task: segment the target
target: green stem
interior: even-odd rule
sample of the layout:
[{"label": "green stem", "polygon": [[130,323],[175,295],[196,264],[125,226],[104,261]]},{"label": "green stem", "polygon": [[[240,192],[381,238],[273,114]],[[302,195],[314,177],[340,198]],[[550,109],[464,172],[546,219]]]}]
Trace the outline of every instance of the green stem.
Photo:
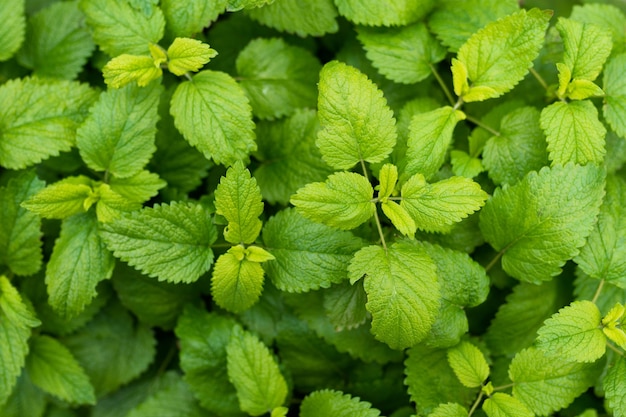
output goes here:
[{"label": "green stem", "polygon": [[599,297],[605,283],[605,281],[606,280],[602,279],[591,301],[595,304],[597,301]]},{"label": "green stem", "polygon": [[530,68],[530,72],[541,85],[547,92],[549,89],[549,87],[547,83],[543,78],[534,68]]},{"label": "green stem", "polygon": [[[383,248],[387,251],[387,247],[379,216],[378,215],[377,209],[375,209],[374,212],[374,216],[377,228]],[[369,181],[369,177],[367,173],[367,169],[365,163],[365,162],[362,158],[360,161],[363,173],[363,174],[368,181]],[[378,201],[378,199],[375,200]]]},{"label": "green stem", "polygon": [[516,384],[513,383],[512,383],[501,386],[495,387],[492,389],[495,391],[501,391],[512,387]]},{"label": "green stem", "polygon": [[467,120],[477,126],[486,130],[495,136],[501,136],[500,132],[485,124],[479,120],[473,117],[466,114],[466,120]]},{"label": "green stem", "polygon": [[430,64],[430,67],[433,74],[435,78],[438,82],[443,91],[451,105],[455,105],[455,101],[453,96],[442,78],[436,68],[433,64]]},{"label": "green stem", "polygon": [[625,353],[616,347],[612,345],[613,344],[607,342],[607,347],[612,350],[617,354],[623,357],[625,356]]},{"label": "green stem", "polygon": [[473,416],[472,415],[476,410],[480,404],[484,395],[485,394],[481,391],[478,397],[474,403],[469,411],[468,416],[469,417]]},{"label": "green stem", "polygon": [[489,263],[485,268],[485,271],[488,272],[499,260],[503,255],[504,254],[504,250],[499,252],[496,255]]}]

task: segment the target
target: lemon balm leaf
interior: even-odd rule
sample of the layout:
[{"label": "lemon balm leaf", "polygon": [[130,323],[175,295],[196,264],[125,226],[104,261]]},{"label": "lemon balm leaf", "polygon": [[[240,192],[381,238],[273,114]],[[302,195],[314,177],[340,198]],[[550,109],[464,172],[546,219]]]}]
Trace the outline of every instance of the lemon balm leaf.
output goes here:
[{"label": "lemon balm leaf", "polygon": [[7,0],[0,11],[0,20],[6,23],[0,29],[0,62],[5,61],[12,57],[22,44],[24,40],[26,27],[25,10],[25,3],[20,0]]},{"label": "lemon balm leaf", "polygon": [[196,72],[217,55],[217,51],[213,49],[207,44],[195,39],[176,37],[167,50],[168,62],[168,68],[173,74],[181,76],[188,72]]},{"label": "lemon balm leaf", "polygon": [[195,0],[182,2],[175,0],[161,0],[160,5],[167,23],[166,30],[176,37],[191,37],[200,32],[211,23],[215,21],[219,15],[225,11],[229,0],[222,0],[214,1],[209,3],[202,0]]},{"label": "lemon balm leaf", "polygon": [[237,248],[244,250],[240,247],[233,247],[219,257],[214,265],[211,283],[211,292],[215,302],[221,307],[232,312],[238,313],[248,309],[257,302],[263,289],[264,277],[264,271],[260,262],[255,262],[245,258],[241,259],[241,255],[235,252]]},{"label": "lemon balm leaf", "polygon": [[75,177],[69,177],[48,186],[41,190],[23,203],[22,207],[45,218],[52,218],[63,219],[73,215],[86,212],[93,202],[88,200],[95,197],[91,180],[84,176],[79,176]]},{"label": "lemon balm leaf", "polygon": [[325,415],[339,417],[376,417],[380,416],[380,411],[372,407],[370,403],[361,400],[357,397],[352,397],[339,391],[329,390],[319,390],[313,392],[306,396],[302,402],[300,409],[300,417],[313,417],[321,415]]},{"label": "lemon balm leaf", "polygon": [[489,375],[489,367],[483,353],[475,346],[468,342],[462,342],[447,351],[448,362],[459,380],[465,386],[471,388],[480,387]]},{"label": "lemon balm leaf", "polygon": [[621,70],[626,64],[626,53],[623,53],[610,59],[609,60],[604,70],[603,87],[606,96],[603,108],[603,114],[613,131],[623,138],[626,138],[626,101],[626,82],[623,77]]},{"label": "lemon balm leaf", "polygon": [[505,393],[496,393],[485,400],[482,407],[488,417],[532,417],[534,414],[520,401],[517,398]]},{"label": "lemon balm leaf", "polygon": [[114,58],[105,65],[103,69],[103,74],[106,84],[113,88],[119,88],[136,81],[138,86],[144,87],[162,76],[162,71],[159,65],[155,63],[152,57],[148,56],[142,56],[123,54]]},{"label": "lemon balm leaf", "polygon": [[435,2],[431,0],[425,0],[417,2],[406,0],[393,0],[385,4],[380,3],[375,0],[336,0],[336,4],[340,14],[353,23],[370,26],[389,26],[393,25],[400,26],[415,22],[426,16],[435,5]]},{"label": "lemon balm leaf", "polygon": [[[260,23],[277,30],[296,34],[300,36],[321,36],[327,33],[334,33],[338,31],[339,27],[337,21],[337,10],[332,0],[320,0],[313,2],[305,2],[298,0],[280,0],[271,3],[262,7],[247,10],[249,16]],[[310,16],[316,16],[312,20]]]}]

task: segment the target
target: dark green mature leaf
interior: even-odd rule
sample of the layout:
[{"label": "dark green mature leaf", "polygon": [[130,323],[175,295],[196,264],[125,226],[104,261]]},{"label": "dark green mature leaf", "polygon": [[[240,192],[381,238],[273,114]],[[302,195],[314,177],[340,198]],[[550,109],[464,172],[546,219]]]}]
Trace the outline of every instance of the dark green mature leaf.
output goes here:
[{"label": "dark green mature leaf", "polygon": [[[333,33],[338,31],[339,27],[336,20],[337,16],[337,11],[332,0],[318,0],[313,2],[305,0],[279,0],[263,7],[248,10],[248,15],[253,19],[265,25],[278,30],[296,34],[303,37],[308,35],[315,36],[321,36],[327,33]],[[315,15],[315,19],[310,17]]]},{"label": "dark green mature leaf", "polygon": [[12,57],[22,44],[24,40],[26,25],[24,13],[25,2],[21,0],[6,0],[0,10],[0,21],[5,22],[0,28],[0,61],[5,61]]},{"label": "dark green mature leaf", "polygon": [[603,108],[603,114],[612,129],[622,138],[626,138],[626,101],[626,81],[623,76],[622,70],[626,64],[626,52],[611,58],[608,62],[604,70],[603,87],[605,94],[605,104]]},{"label": "dark green mature leaf", "polygon": [[46,394],[31,381],[25,368],[19,377],[11,395],[4,405],[0,405],[4,417],[42,417],[46,407]]},{"label": "dark green mature leaf", "polygon": [[622,417],[626,416],[626,359],[622,356],[616,358],[615,362],[613,363],[603,381],[603,387],[605,391],[605,395],[609,406],[612,410],[615,417]]},{"label": "dark green mature leaf", "polygon": [[376,417],[380,416],[380,411],[372,407],[370,403],[361,400],[357,397],[352,397],[339,391],[327,390],[320,390],[309,394],[302,402],[300,409],[300,417],[332,416],[339,417]]},{"label": "dark green mature leaf", "polygon": [[226,10],[228,0],[220,0],[209,2],[202,0],[195,0],[182,2],[177,0],[161,0],[160,4],[167,24],[166,31],[176,37],[191,37],[201,31],[212,22],[216,20],[218,16]]},{"label": "dark green mature leaf", "polygon": [[352,284],[348,282],[343,282],[330,288],[324,292],[324,310],[329,319],[338,331],[339,330],[355,328],[365,323],[367,319],[367,311],[365,306],[367,298],[362,281]]},{"label": "dark green mature leaf", "polygon": [[378,26],[405,25],[421,19],[434,7],[435,3],[433,0],[422,0],[418,1],[406,0],[392,0],[386,3],[381,3],[375,0],[336,0],[335,2],[340,14],[353,23],[371,26]]}]

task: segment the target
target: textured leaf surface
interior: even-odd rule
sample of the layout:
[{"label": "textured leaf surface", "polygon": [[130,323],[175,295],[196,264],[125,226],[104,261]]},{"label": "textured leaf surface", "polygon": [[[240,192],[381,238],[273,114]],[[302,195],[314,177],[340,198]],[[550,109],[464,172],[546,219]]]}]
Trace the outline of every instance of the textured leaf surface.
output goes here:
[{"label": "textured leaf surface", "polygon": [[84,176],[78,176],[76,177],[68,177],[62,180],[47,186],[22,204],[23,207],[43,217],[61,219],[69,217],[76,214],[83,213],[94,203],[96,198],[92,188],[92,181],[88,178]]},{"label": "textured leaf surface", "polygon": [[606,96],[603,111],[604,116],[614,131],[623,138],[626,138],[626,101],[626,80],[623,76],[623,69],[626,65],[626,52],[612,58],[608,62],[604,70],[603,87]]},{"label": "textured leaf surface", "polygon": [[109,61],[103,68],[103,74],[105,82],[108,86],[115,89],[123,87],[131,83],[136,82],[138,86],[144,87],[162,76],[162,70],[156,61],[151,56],[122,54]]},{"label": "textured leaf surface", "polygon": [[319,118],[322,129],[318,135],[317,144],[325,161],[331,166],[337,169],[349,169],[362,160],[373,163],[380,162],[389,154],[396,143],[395,119],[382,93],[375,84],[356,68],[337,61],[332,61],[324,66],[320,74],[318,108],[319,106]]},{"label": "textured leaf surface", "polygon": [[345,281],[325,291],[323,303],[325,312],[329,319],[338,330],[355,328],[365,323],[367,319],[367,311],[365,307],[367,296],[365,292],[361,281],[352,285]]},{"label": "textured leaf surface", "polygon": [[[308,35],[315,36],[321,36],[327,33],[333,33],[338,31],[339,27],[336,20],[337,16],[337,11],[332,0],[320,0],[313,2],[302,0],[279,0],[260,8],[252,9],[248,11],[249,16],[266,26],[282,31],[296,34],[303,37]],[[309,17],[315,16],[314,20]]]},{"label": "textured leaf surface", "polygon": [[495,393],[483,402],[483,409],[488,417],[533,417],[534,415],[525,405],[516,398],[510,395],[503,393]]},{"label": "textured leaf surface", "polygon": [[532,172],[517,184],[497,190],[482,210],[480,217],[480,227],[486,240],[497,250],[503,253],[502,262],[503,269],[510,275],[521,280],[536,283],[547,280],[559,273],[563,264],[577,254],[585,239],[590,233],[597,215],[604,191],[604,174],[593,165],[579,166],[569,164],[564,167],[543,168],[539,173]]},{"label": "textured leaf surface", "polygon": [[445,403],[447,404],[442,404],[435,408],[427,417],[468,417],[468,412],[465,408],[460,405],[456,403]]},{"label": "textured leaf surface", "polygon": [[247,259],[240,259],[231,249],[226,253],[221,255],[215,263],[213,270],[211,291],[215,302],[221,307],[229,311],[236,312],[240,312],[249,308],[258,301],[263,289],[264,277],[264,271],[260,263],[251,261]]},{"label": "textured leaf surface", "polygon": [[167,50],[168,62],[168,68],[173,74],[181,76],[188,72],[196,72],[217,55],[217,51],[213,50],[207,44],[195,39],[177,37],[172,43]]},{"label": "textured leaf surface", "polygon": [[380,411],[371,407],[370,403],[361,400],[357,397],[352,397],[339,391],[327,390],[320,390],[312,393],[305,397],[300,407],[300,417],[314,417],[323,415],[327,416],[344,417],[376,417],[380,416]]},{"label": "textured leaf surface", "polygon": [[196,0],[181,2],[177,0],[162,0],[160,3],[167,25],[167,30],[175,36],[187,37],[191,37],[216,20],[219,15],[226,10],[228,0],[220,0],[209,2],[202,0]]},{"label": "textured leaf surface", "polygon": [[192,81],[184,82],[178,85],[171,101],[171,113],[174,117],[176,126],[188,142],[202,152],[207,159],[212,159],[217,163],[229,165],[236,161],[246,159],[248,154],[256,149],[255,137],[251,111],[248,100],[241,88],[232,77],[225,73],[205,70],[194,76]]},{"label": "textured leaf surface", "polygon": [[115,255],[150,276],[170,282],[193,282],[208,270],[213,261],[213,253],[210,246],[217,238],[217,233],[210,217],[203,207],[197,204],[172,202],[171,204],[156,205],[152,208],[145,208],[140,211],[123,215],[118,220],[104,225],[100,234]]},{"label": "textured leaf surface", "polygon": [[[619,53],[624,51],[626,40],[626,34],[623,29],[626,22],[626,11],[620,3],[615,1],[589,2],[585,1],[583,5],[575,5],[572,9],[570,19],[587,24],[593,24],[610,31],[612,35],[613,47],[613,53]],[[617,7],[621,6],[621,10]]]},{"label": "textured leaf surface", "polygon": [[42,417],[44,413],[46,405],[46,398],[44,392],[32,383],[25,369],[19,377],[11,395],[2,408],[3,412],[6,417],[21,417],[25,416],[34,417]]},{"label": "textured leaf surface", "polygon": [[463,385],[470,388],[479,387],[486,380],[489,375],[489,367],[483,353],[475,346],[469,342],[461,342],[460,344],[448,350],[447,355],[448,361],[456,376]]},{"label": "textured leaf surface", "polygon": [[623,356],[616,359],[615,363],[610,368],[603,382],[603,387],[605,391],[606,400],[613,411],[615,417],[622,417],[626,416],[626,360]]},{"label": "textured leaf surface", "polygon": [[353,23],[371,26],[378,26],[405,25],[417,21],[426,15],[432,8],[436,4],[431,0],[414,1],[408,0],[392,0],[384,4],[374,0],[336,0],[335,2],[340,14]]},{"label": "textured leaf surface", "polygon": [[112,190],[129,201],[135,203],[142,203],[157,195],[159,189],[163,188],[167,184],[156,175],[156,174],[143,170],[138,173],[130,177],[124,178],[113,177],[109,179],[109,184]]},{"label": "textured leaf surface", "polygon": [[25,3],[21,0],[6,0],[0,10],[0,21],[5,22],[0,29],[0,61],[5,61],[12,57],[14,53],[18,50],[24,41],[26,25],[24,13]]}]

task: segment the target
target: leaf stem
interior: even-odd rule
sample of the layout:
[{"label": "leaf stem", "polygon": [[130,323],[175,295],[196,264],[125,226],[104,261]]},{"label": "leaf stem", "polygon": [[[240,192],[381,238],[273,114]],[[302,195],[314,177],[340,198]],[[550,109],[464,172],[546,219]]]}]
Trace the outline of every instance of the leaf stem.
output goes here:
[{"label": "leaf stem", "polygon": [[530,72],[541,85],[547,92],[549,89],[549,87],[547,83],[544,79],[535,69],[531,67],[529,70]]},{"label": "leaf stem", "polygon": [[447,98],[451,105],[455,105],[455,101],[453,96],[442,78],[434,65],[431,63],[429,66],[435,78],[436,79]]},{"label": "leaf stem", "polygon": [[[377,208],[375,208],[374,212],[374,216],[378,232],[380,237],[381,243],[385,251],[387,251],[387,247],[383,232],[382,227],[378,213]],[[363,173],[364,177],[369,181],[369,177],[367,172],[367,168],[363,159],[360,159],[361,166]],[[374,200],[378,202],[378,199]]]},{"label": "leaf stem", "polygon": [[620,350],[612,344],[607,342],[606,344],[608,348],[612,350],[617,354],[623,357],[625,356],[625,354],[624,352]]},{"label": "leaf stem", "polygon": [[606,280],[602,279],[599,284],[597,289],[591,301],[595,304],[597,301],[599,297],[605,283],[605,281]]},{"label": "leaf stem", "polygon": [[501,136],[500,132],[485,124],[479,120],[471,116],[466,114],[466,120],[476,125],[477,126],[486,130],[495,136]]},{"label": "leaf stem", "polygon": [[510,383],[502,386],[494,387],[493,390],[495,391],[499,391],[507,389],[512,387],[516,385],[514,383]]},{"label": "leaf stem", "polygon": [[506,250],[501,250],[503,251],[498,252],[494,258],[489,262],[485,268],[485,272],[488,272],[499,260],[503,255],[505,251]]},{"label": "leaf stem", "polygon": [[468,416],[469,417],[473,416],[472,415],[476,410],[480,404],[484,395],[485,394],[481,391],[479,395],[469,411]]}]

